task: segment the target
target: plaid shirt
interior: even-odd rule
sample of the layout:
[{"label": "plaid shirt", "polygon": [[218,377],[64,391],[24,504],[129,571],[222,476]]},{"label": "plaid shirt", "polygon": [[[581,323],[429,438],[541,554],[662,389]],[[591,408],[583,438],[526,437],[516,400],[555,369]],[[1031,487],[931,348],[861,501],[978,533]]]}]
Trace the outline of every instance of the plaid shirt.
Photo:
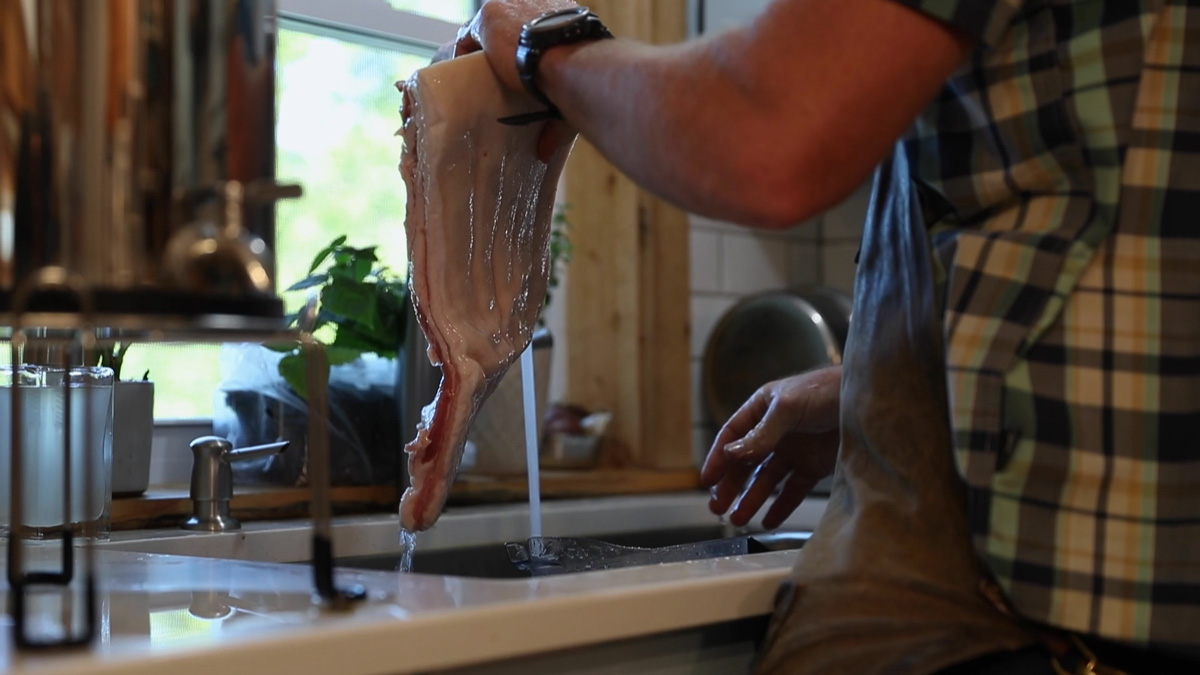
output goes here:
[{"label": "plaid shirt", "polygon": [[958,461],[970,494],[972,526],[979,551],[1019,611],[1032,620],[1102,637],[1200,653],[1200,0],[899,0],[979,37],[980,46],[921,117],[906,142],[941,267],[952,421]]}]

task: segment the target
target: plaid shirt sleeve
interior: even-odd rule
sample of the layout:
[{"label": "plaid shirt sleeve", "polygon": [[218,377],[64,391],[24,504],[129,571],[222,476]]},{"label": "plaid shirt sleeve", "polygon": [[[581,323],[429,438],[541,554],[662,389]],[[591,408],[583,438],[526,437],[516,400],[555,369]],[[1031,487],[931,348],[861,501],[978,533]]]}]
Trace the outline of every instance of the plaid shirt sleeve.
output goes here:
[{"label": "plaid shirt sleeve", "polygon": [[995,46],[1005,34],[1026,0],[894,0],[894,1],[930,15],[963,31],[989,46]]}]

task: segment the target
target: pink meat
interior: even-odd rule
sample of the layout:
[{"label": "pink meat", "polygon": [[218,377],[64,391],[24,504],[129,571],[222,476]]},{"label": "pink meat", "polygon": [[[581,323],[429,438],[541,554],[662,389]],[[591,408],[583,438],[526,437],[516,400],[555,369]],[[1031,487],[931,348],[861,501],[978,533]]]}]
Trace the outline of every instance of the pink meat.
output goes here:
[{"label": "pink meat", "polygon": [[429,343],[428,358],[443,371],[436,399],[424,409],[416,438],[406,445],[411,483],[403,496],[400,509],[402,527],[411,531],[426,530],[438,519],[461,460],[467,434],[479,408],[512,363],[528,345],[545,296],[549,270],[549,235],[556,186],[570,148],[564,145],[547,165],[534,155],[542,124],[514,128],[497,123],[497,118],[536,109],[528,97],[504,90],[481,52],[434,64],[415,73],[405,86],[402,172],[408,191],[406,227],[410,265],[409,282],[419,323]]}]

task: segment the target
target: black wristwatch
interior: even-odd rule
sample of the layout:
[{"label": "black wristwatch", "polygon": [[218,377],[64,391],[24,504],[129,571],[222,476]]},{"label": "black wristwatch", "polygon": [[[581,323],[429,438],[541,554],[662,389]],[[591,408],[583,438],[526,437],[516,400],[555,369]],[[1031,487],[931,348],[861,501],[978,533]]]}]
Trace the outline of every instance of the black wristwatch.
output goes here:
[{"label": "black wristwatch", "polygon": [[549,12],[538,17],[524,26],[519,41],[516,57],[516,63],[519,76],[527,91],[535,98],[547,106],[547,111],[501,120],[514,124],[526,123],[547,119],[562,119],[561,113],[536,84],[537,69],[545,51],[553,47],[614,37],[596,15],[586,7],[576,7],[571,9]]}]

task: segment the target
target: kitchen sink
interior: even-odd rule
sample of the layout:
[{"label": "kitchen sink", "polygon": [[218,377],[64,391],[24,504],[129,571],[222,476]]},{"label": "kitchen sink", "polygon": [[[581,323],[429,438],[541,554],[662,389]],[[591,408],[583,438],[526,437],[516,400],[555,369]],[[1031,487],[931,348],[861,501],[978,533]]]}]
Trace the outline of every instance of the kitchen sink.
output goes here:
[{"label": "kitchen sink", "polygon": [[[707,510],[708,494],[699,492],[657,495],[550,501],[542,504],[543,532],[550,536],[570,536],[594,539],[617,545],[654,548],[716,540],[743,534],[722,523]],[[510,561],[504,542],[524,542],[529,534],[529,512],[527,504],[510,504],[451,508],[431,530],[417,534],[413,571],[417,573],[497,579],[529,577]],[[305,520],[270,522],[246,522],[241,530],[221,533],[194,533],[176,529],[116,532],[100,548],[134,552],[277,563],[303,563],[311,559],[311,524]],[[400,555],[398,519],[395,513],[334,518],[332,532],[336,565],[349,568],[396,571]],[[824,500],[807,500],[781,528],[789,532],[812,531],[824,510]],[[748,531],[761,531],[762,527],[752,524]]]},{"label": "kitchen sink", "polygon": [[[655,549],[693,544],[714,544],[713,550],[705,551],[703,546],[689,549],[688,561],[727,555],[722,549],[744,547],[749,554],[772,551],[800,549],[809,536],[807,531],[764,534],[749,534],[731,538],[727,529],[719,526],[699,526],[628,533],[614,533],[588,537],[593,540],[622,547],[634,547],[642,549]],[[419,548],[413,555],[412,573],[494,579],[508,579],[527,578],[533,575],[528,568],[522,569],[512,561],[504,542],[497,542],[492,544],[422,552]],[[400,553],[345,557],[338,559],[337,566],[356,569],[396,571],[400,568]]]}]

